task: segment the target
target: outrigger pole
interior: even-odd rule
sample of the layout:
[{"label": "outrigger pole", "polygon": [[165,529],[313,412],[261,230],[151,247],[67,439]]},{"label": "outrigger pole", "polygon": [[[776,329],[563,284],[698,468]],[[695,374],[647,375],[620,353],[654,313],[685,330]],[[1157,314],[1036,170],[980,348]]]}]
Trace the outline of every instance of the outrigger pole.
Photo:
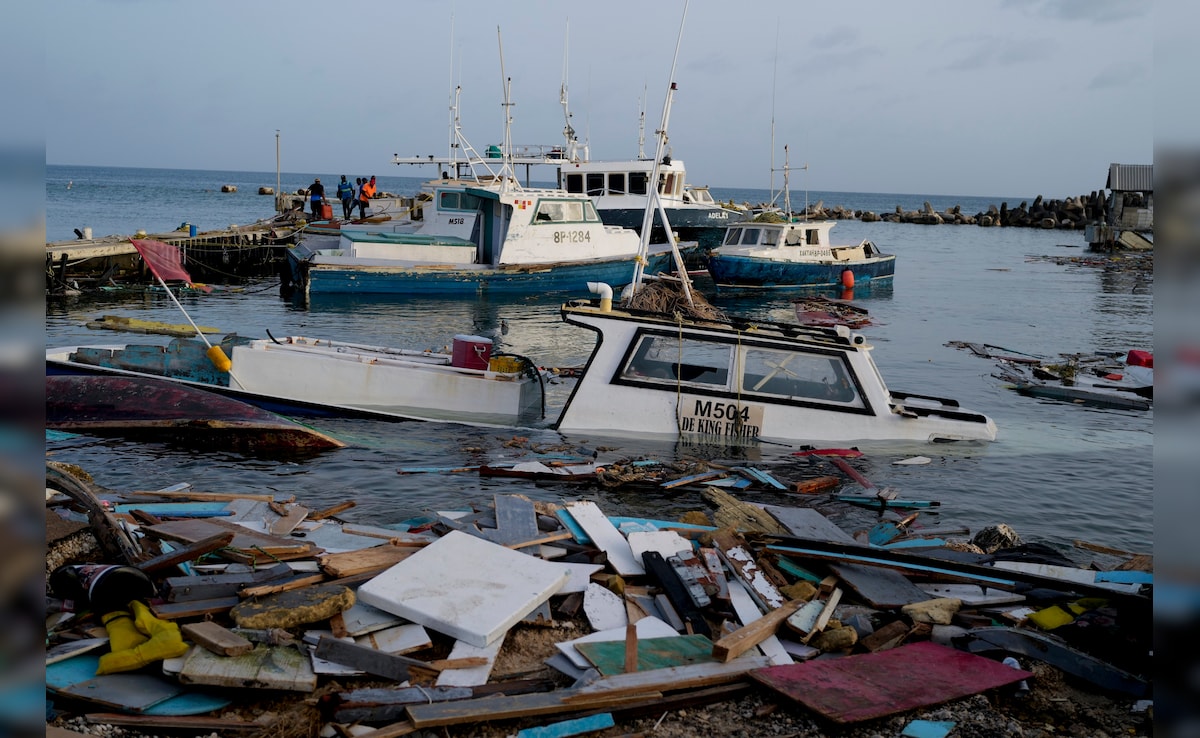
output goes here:
[{"label": "outrigger pole", "polygon": [[665,155],[669,117],[674,94],[677,89],[674,79],[686,16],[688,2],[685,0],[678,36],[671,68],[668,90],[665,98],[661,122],[656,134],[657,140],[655,157],[651,175],[648,200],[644,215],[638,254],[635,266],[634,278],[631,284],[631,294],[636,292],[641,286],[647,261],[654,213],[658,212],[664,227],[665,234],[671,246],[676,270],[679,275],[684,294],[689,306],[694,306],[691,293],[690,280],[660,196],[659,186],[660,168]]}]

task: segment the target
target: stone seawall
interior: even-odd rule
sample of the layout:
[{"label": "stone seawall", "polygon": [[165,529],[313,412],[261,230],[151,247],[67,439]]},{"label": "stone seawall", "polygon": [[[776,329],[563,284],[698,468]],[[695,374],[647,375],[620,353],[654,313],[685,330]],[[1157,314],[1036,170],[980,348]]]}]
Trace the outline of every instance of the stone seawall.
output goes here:
[{"label": "stone seawall", "polygon": [[[905,210],[898,204],[893,212],[878,213],[839,206],[825,207],[822,200],[810,206],[805,214],[809,219],[856,219],[865,222],[888,222],[932,225],[949,224],[988,227],[1028,227],[1050,229],[1083,229],[1088,222],[1105,222],[1109,205],[1104,193],[1095,191],[1090,194],[1066,199],[1044,199],[1040,194],[1030,203],[1023,201],[1015,208],[1010,208],[1007,202],[990,206],[987,211],[973,214],[964,213],[958,205],[939,212],[928,201],[920,211]],[[1141,202],[1130,202],[1130,198],[1141,200],[1141,194],[1128,192],[1125,196],[1124,207],[1139,207]]]}]

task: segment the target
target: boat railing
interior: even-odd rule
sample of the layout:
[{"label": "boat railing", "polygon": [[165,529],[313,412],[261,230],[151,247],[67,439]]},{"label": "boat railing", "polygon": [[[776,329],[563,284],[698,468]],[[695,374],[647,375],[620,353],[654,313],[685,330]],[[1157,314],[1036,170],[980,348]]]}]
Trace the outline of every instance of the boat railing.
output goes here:
[{"label": "boat railing", "polygon": [[511,372],[453,366],[451,356],[436,353],[410,352],[365,347],[357,350],[348,344],[333,344],[329,346],[321,346],[309,344],[273,343],[265,342],[261,345],[265,351],[298,351],[313,354],[319,354],[332,359],[365,364],[426,369],[433,367],[453,369],[456,373],[491,378],[496,377],[509,378],[519,375],[521,371]]}]

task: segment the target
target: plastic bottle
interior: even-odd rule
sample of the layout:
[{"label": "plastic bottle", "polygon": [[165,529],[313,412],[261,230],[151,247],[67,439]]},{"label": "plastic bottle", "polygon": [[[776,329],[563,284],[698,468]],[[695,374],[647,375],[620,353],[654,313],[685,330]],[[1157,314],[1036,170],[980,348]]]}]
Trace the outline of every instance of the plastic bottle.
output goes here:
[{"label": "plastic bottle", "polygon": [[75,600],[77,607],[80,602],[88,602],[94,612],[102,614],[126,608],[129,602],[136,599],[147,599],[155,594],[154,585],[146,574],[134,567],[102,564],[71,564],[58,567],[50,574],[49,585],[57,596],[65,600]]}]

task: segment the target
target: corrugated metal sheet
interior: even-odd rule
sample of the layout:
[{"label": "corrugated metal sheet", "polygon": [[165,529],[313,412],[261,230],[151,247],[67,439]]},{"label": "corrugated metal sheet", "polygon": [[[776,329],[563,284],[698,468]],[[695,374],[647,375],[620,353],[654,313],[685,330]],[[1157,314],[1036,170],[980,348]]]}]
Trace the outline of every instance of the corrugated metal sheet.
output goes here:
[{"label": "corrugated metal sheet", "polygon": [[1153,165],[1126,165],[1111,163],[1106,186],[1110,191],[1125,192],[1153,192]]}]

